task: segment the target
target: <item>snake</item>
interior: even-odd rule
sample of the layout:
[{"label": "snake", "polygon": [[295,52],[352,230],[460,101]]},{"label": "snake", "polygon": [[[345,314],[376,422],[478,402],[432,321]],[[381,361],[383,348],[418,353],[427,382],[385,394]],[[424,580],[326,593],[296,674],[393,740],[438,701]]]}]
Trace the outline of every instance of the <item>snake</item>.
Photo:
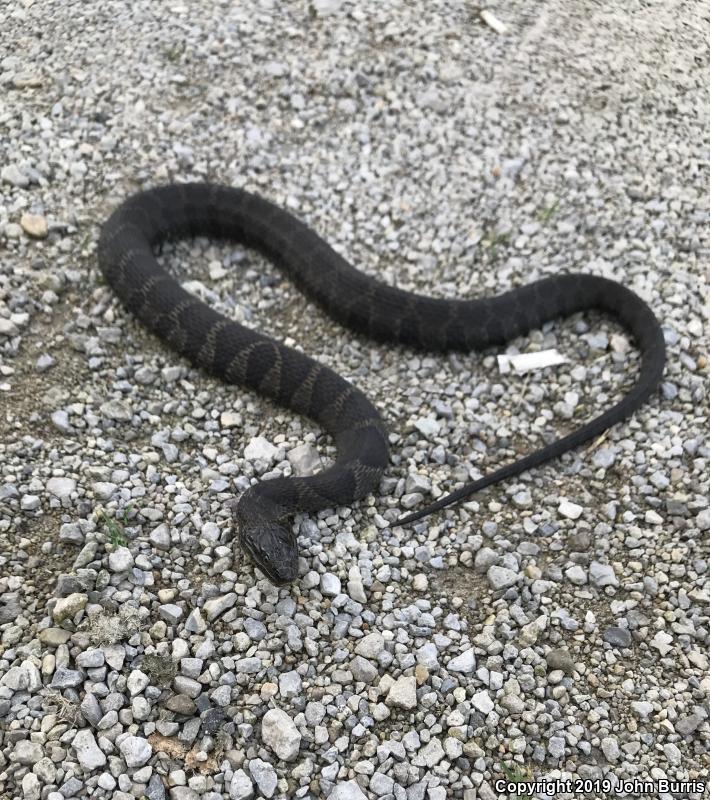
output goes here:
[{"label": "snake", "polygon": [[312,357],[226,317],[185,289],[156,259],[166,241],[198,237],[230,241],[261,253],[334,320],[373,340],[434,353],[479,351],[506,343],[556,319],[593,309],[611,316],[631,335],[640,354],[636,380],[616,403],[576,429],[397,520],[404,527],[496,483],[518,475],[583,444],[629,416],[651,397],[661,382],[666,358],[664,337],[660,323],[647,303],[620,282],[583,272],[552,274],[492,296],[468,299],[432,297],[397,288],[356,269],[311,228],[288,211],[255,193],[219,183],[169,183],[137,192],[121,202],[101,227],[97,250],[99,266],[107,282],[128,311],[181,357],[225,382],[251,390],[314,422],[335,441],[336,455],[331,465],[314,474],[276,477],[252,483],[232,505],[235,540],[272,584],[283,587],[299,575],[299,551],[293,516],[353,504],[377,490],[390,460],[389,435],[381,414],[361,389]]}]

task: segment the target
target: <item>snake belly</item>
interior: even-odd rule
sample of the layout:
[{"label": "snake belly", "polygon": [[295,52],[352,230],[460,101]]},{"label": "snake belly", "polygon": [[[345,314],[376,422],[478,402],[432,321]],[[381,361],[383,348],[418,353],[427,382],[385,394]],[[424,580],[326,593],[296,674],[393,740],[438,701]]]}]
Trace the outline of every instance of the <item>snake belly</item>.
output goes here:
[{"label": "snake belly", "polygon": [[281,269],[307,295],[337,321],[373,339],[428,351],[477,350],[509,341],[554,319],[592,308],[608,312],[632,334],[642,354],[638,380],[620,401],[577,430],[400,520],[405,525],[503,479],[517,475],[587,441],[628,416],[650,396],[660,383],[665,363],[665,346],[661,328],[651,309],[635,293],[615,281],[581,273],[552,275],[495,296],[468,300],[432,298],[388,286],[359,271],[334,251],[320,236],[288,212],[257,195],[235,188],[207,182],[165,185],[133,195],[123,202],[103,225],[98,246],[98,262],[105,277],[126,308],[173,350],[220,379],[248,388],[317,423],[334,439],[338,456],[332,466],[313,476],[280,478],[258,482],[243,493],[235,507],[235,524],[241,545],[272,583],[284,586],[298,575],[298,544],[289,519],[295,514],[352,504],[376,489],[389,461],[388,433],[377,409],[361,391],[332,370],[304,354],[223,316],[189,293],[157,263],[155,252],[164,241],[197,236],[229,240],[258,250]]}]

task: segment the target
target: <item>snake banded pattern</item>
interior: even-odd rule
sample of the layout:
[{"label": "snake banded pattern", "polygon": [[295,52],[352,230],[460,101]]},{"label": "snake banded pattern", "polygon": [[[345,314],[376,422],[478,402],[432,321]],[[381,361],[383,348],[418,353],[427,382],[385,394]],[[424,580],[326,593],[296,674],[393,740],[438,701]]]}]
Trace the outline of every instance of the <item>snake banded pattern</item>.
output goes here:
[{"label": "snake banded pattern", "polygon": [[241,544],[274,585],[287,584],[298,575],[298,546],[289,520],[294,514],[350,504],[375,490],[388,463],[388,436],[378,410],[360,390],[325,366],[291,348],[222,316],[185,290],[157,263],[154,252],[166,240],[197,236],[226,239],[257,249],[282,269],[302,291],[338,321],[374,339],[429,351],[478,350],[508,341],[554,319],[588,309],[604,310],[618,320],[633,336],[642,354],[638,380],[619,402],[577,430],[400,520],[406,525],[498,481],[517,475],[589,440],[636,410],[656,390],[664,370],[665,352],[663,333],[651,309],[634,293],[615,281],[584,274],[564,274],[544,278],[496,296],[469,300],[431,298],[387,286],[355,269],[307,226],[279,207],[247,191],[214,184],[198,183],[163,186],[131,196],[110,217],[101,230],[98,250],[99,264],[107,280],[128,310],[179,354],[223,380],[251,389],[314,421],[335,439],[337,458],[331,467],[314,476],[280,478],[257,483],[242,494],[235,508],[235,522]]}]

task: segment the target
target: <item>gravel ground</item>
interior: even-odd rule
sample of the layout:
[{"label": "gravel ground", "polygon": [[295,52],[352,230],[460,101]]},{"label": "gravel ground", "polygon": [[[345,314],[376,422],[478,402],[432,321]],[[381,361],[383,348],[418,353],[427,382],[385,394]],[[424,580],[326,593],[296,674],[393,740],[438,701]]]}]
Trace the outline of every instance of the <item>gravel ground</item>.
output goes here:
[{"label": "gravel ground", "polygon": [[[710,252],[708,11],[704,2],[509,1],[495,10],[507,33],[485,26],[472,3],[425,0],[383,3],[305,2],[24,2],[4,4],[0,61],[0,797],[29,800],[296,797],[490,800],[504,768],[534,776],[689,781],[708,777],[710,735],[707,388],[708,306],[703,304]],[[224,386],[182,363],[123,312],[98,274],[94,254],[99,226],[120,198],[144,185],[202,177],[253,189],[294,210],[365,272],[438,296],[474,296],[570,268],[618,278],[648,300],[663,323],[670,352],[665,384],[651,403],[596,444],[406,530],[394,524],[402,509],[430,500],[573,427],[616,399],[633,378],[637,354],[620,329],[599,316],[577,317],[511,343],[509,353],[557,347],[569,363],[523,376],[499,374],[494,352],[434,358],[358,340],[312,307],[261,258],[243,249],[200,241],[174,246],[163,255],[196,292],[243,323],[296,343],[364,388],[380,406],[392,431],[392,465],[376,497],[300,521],[301,578],[278,591],[233,557],[230,500],[253,479],[317,469],[334,451],[314,426],[253,395]],[[651,796],[697,798],[702,792],[668,789]]]}]

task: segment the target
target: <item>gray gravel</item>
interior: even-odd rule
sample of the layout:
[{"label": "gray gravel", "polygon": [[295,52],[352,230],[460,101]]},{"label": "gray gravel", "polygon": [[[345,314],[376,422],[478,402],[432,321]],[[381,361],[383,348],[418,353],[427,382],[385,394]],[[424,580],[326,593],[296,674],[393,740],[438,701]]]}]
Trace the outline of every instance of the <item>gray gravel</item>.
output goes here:
[{"label": "gray gravel", "polygon": [[[493,8],[508,33],[484,25],[471,3],[304,1],[300,2],[42,3],[25,0],[3,9],[0,74],[0,796],[32,800],[297,797],[491,800],[502,762],[540,777],[690,780],[708,776],[710,735],[707,398],[710,121],[707,8],[701,3],[514,1]],[[494,353],[437,357],[373,345],[324,318],[269,263],[240,247],[199,241],[171,246],[163,253],[188,288],[231,317],[300,346],[365,389],[383,411],[391,432],[393,462],[375,497],[296,521],[301,547],[300,579],[277,591],[232,551],[231,502],[256,479],[315,472],[334,457],[333,445],[312,425],[248,393],[223,386],[178,360],[123,312],[97,272],[94,249],[100,224],[122,196],[162,181],[206,178],[246,187],[290,208],[362,269],[388,282],[441,297],[490,293],[563,269],[616,277],[648,299],[663,323],[670,356],[663,389],[648,406],[599,442],[406,530],[395,525],[399,515],[539,445],[612,403],[633,377],[637,351],[612,321],[589,315],[551,325],[509,345],[507,354],[557,347],[569,361],[525,376],[499,373]]]}]

